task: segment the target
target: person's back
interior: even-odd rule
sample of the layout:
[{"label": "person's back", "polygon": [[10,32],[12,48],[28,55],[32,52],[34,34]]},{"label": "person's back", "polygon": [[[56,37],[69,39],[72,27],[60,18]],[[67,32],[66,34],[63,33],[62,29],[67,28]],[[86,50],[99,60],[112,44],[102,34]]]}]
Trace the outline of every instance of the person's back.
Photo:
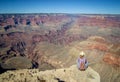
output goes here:
[{"label": "person's back", "polygon": [[84,57],[85,53],[81,52],[80,55],[80,56],[77,61],[77,65],[79,70],[85,70],[88,66],[88,62],[86,58]]}]

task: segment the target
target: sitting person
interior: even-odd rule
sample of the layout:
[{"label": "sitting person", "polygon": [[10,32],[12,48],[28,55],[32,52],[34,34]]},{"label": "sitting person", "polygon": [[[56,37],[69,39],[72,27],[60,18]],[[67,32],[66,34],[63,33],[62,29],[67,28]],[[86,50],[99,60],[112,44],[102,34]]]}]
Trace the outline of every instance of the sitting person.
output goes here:
[{"label": "sitting person", "polygon": [[79,56],[80,54],[80,56],[77,61],[77,66],[79,70],[84,71],[86,68],[87,70],[88,65],[88,61],[87,60],[84,56],[85,56],[85,54],[82,50],[82,52],[80,52]]}]

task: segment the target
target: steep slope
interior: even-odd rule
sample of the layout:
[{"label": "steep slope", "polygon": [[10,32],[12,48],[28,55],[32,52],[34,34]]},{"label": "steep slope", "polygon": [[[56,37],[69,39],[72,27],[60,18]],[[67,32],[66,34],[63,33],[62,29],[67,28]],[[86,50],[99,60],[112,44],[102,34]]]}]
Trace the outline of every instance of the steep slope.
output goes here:
[{"label": "steep slope", "polygon": [[120,80],[120,67],[116,68],[113,67],[101,61],[102,62],[93,63],[95,64],[90,65],[93,69],[99,73],[101,78],[101,82],[119,82]]}]

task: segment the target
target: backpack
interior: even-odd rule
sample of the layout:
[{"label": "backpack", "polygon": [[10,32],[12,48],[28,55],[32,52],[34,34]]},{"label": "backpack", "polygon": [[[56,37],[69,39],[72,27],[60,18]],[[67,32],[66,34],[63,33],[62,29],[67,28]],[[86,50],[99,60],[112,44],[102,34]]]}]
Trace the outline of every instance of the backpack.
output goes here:
[{"label": "backpack", "polygon": [[80,65],[80,70],[85,70],[85,62],[81,62]]},{"label": "backpack", "polygon": [[79,59],[79,69],[81,70],[85,70],[86,68],[85,64],[86,64],[87,61],[84,57],[83,59]]}]

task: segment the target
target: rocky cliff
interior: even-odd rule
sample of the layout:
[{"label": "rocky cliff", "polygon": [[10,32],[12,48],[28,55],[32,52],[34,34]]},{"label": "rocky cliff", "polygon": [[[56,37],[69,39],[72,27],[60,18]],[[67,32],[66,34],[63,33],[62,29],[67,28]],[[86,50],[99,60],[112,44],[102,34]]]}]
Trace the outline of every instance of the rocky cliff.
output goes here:
[{"label": "rocky cliff", "polygon": [[21,70],[11,71],[7,71],[7,72],[0,75],[0,81],[3,82],[100,82],[100,78],[99,74],[92,69],[93,68],[88,67],[87,70],[83,71],[78,70],[76,65],[74,65],[68,68],[55,69],[51,70],[41,71],[38,69],[27,69]]}]

